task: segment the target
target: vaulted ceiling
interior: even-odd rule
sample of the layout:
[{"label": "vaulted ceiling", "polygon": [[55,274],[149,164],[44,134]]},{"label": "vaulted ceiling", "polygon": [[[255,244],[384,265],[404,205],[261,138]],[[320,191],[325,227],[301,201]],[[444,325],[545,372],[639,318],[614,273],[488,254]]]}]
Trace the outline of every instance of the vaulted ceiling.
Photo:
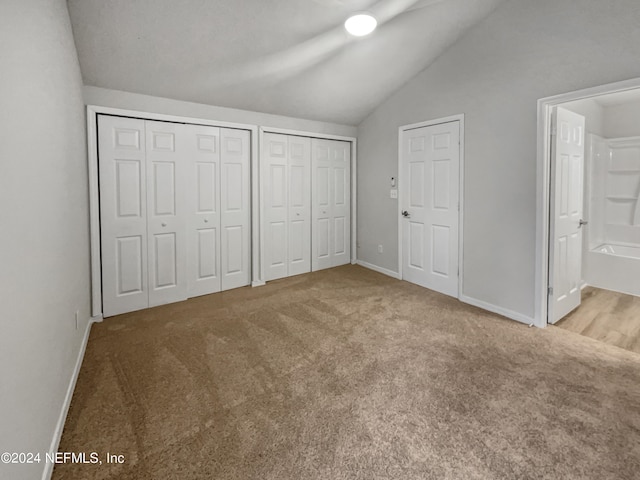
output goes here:
[{"label": "vaulted ceiling", "polygon": [[[84,81],[88,85],[208,104],[352,125],[358,125],[376,106],[407,81],[430,64],[472,26],[490,13],[502,0],[108,0],[67,0]],[[371,35],[361,38],[350,37],[343,28],[343,22],[351,13],[364,10],[371,12],[379,19],[379,28]]]}]

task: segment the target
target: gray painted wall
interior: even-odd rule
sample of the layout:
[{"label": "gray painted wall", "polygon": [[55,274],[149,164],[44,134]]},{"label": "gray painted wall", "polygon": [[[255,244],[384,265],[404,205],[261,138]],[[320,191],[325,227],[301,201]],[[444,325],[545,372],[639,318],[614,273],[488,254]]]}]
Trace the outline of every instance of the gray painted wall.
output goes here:
[{"label": "gray painted wall", "polygon": [[604,131],[606,138],[618,138],[625,137],[640,136],[640,101],[635,102],[631,102],[620,105],[606,107],[604,110]]},{"label": "gray painted wall", "polygon": [[[463,294],[526,317],[534,316],[534,299],[536,152],[536,102],[539,98],[640,76],[640,11],[637,0],[509,0],[474,28],[437,60],[376,109],[359,127],[358,190],[358,211],[359,259],[394,271],[398,270],[397,235],[398,202],[389,198],[389,177],[397,176],[398,126],[463,113],[466,117],[465,200]],[[377,254],[377,244],[384,244],[384,254]]]},{"label": "gray painted wall", "polygon": [[318,133],[356,137],[357,133],[357,127],[276,115],[267,114],[250,111],[202,104],[101,88],[89,86],[84,86],[84,100],[87,105],[94,105],[170,115],[182,116],[227,122],[238,123],[313,132]]},{"label": "gray painted wall", "polygon": [[[0,145],[0,223],[2,230],[0,237],[0,384],[0,452],[47,452],[50,446],[89,318],[89,275],[88,198],[85,135],[81,77],[65,0],[3,0],[0,4],[0,103],[0,130],[2,137]],[[0,465],[0,478],[23,479],[39,479],[46,464],[21,465]],[[76,309],[80,318],[79,329],[75,324]]]}]

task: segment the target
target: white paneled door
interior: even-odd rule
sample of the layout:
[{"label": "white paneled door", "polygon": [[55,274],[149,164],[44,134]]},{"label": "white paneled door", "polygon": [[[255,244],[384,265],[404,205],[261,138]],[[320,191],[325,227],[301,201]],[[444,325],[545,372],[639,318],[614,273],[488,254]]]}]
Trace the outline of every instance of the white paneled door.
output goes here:
[{"label": "white paneled door", "polygon": [[311,195],[310,188],[311,138],[271,133],[266,133],[263,137],[263,175],[265,226],[265,277],[267,281],[308,272],[311,270]]},{"label": "white paneled door", "polygon": [[458,296],[459,212],[460,138],[460,121],[455,121],[403,131],[401,137],[401,197],[400,201],[402,220],[402,275],[405,280],[454,297]]},{"label": "white paneled door", "polygon": [[145,124],[144,120],[99,115],[98,121],[101,235],[103,315],[109,316],[148,307],[147,230],[146,183]]},{"label": "white paneled door", "polygon": [[186,299],[190,297],[248,285],[251,277],[250,144],[250,131],[98,115],[98,137],[103,297],[103,315],[108,316]]},{"label": "white paneled door", "polygon": [[568,110],[558,107],[554,113],[552,151],[551,224],[550,273],[549,312],[548,317],[549,323],[555,323],[580,305],[581,297],[581,279],[583,208],[583,182],[585,139],[585,118]]},{"label": "white paneled door", "polygon": [[251,280],[251,203],[250,180],[250,131],[224,128],[220,130],[221,156],[220,163],[221,167],[220,180],[221,201],[220,205],[221,211],[221,283],[222,291],[248,285]]},{"label": "white paneled door", "polygon": [[190,152],[189,158],[188,201],[187,231],[188,239],[188,291],[190,297],[213,293],[221,291],[220,268],[221,254],[220,239],[220,129],[216,127],[191,125],[187,130],[187,139]]},{"label": "white paneled door", "polygon": [[167,122],[145,121],[146,139],[147,207],[147,239],[149,290],[149,307],[187,299],[186,252],[186,233],[185,176],[188,166],[188,152],[185,125]]},{"label": "white paneled door", "polygon": [[312,162],[312,270],[314,271],[346,264],[350,262],[350,183],[351,143],[344,141],[339,141],[313,138],[311,144]]},{"label": "white paneled door", "polygon": [[288,154],[289,161],[287,189],[288,199],[288,233],[287,237],[288,249],[288,276],[306,273],[311,271],[311,138],[288,136]]},{"label": "white paneled door", "polygon": [[265,228],[265,280],[268,281],[288,276],[288,195],[288,136],[268,133],[263,135],[263,147],[261,160],[263,164],[263,176]]}]

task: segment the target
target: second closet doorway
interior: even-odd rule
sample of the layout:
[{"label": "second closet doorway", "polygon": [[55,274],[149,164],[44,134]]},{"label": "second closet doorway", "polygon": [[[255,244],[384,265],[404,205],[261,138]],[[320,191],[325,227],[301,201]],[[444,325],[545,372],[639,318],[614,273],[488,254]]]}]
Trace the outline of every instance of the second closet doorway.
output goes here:
[{"label": "second closet doorway", "polygon": [[264,195],[264,217],[265,233],[264,237],[265,277],[267,281],[337,266],[349,263],[351,258],[351,142],[276,133],[264,133],[262,145],[262,183]]}]

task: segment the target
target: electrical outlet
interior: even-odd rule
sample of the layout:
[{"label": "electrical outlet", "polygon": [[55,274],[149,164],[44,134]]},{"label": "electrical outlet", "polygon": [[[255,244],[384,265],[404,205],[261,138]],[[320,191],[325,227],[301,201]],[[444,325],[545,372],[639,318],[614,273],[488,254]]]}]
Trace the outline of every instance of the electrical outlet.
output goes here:
[{"label": "electrical outlet", "polygon": [[79,310],[76,310],[75,315],[75,329],[78,330],[79,326]]},{"label": "electrical outlet", "polygon": [[383,253],[383,245],[379,244],[378,247],[378,253],[381,253],[379,254]]},{"label": "electrical outlet", "polygon": [[390,192],[390,198],[395,199],[399,198],[398,197],[398,190],[396,189],[391,189]]}]

